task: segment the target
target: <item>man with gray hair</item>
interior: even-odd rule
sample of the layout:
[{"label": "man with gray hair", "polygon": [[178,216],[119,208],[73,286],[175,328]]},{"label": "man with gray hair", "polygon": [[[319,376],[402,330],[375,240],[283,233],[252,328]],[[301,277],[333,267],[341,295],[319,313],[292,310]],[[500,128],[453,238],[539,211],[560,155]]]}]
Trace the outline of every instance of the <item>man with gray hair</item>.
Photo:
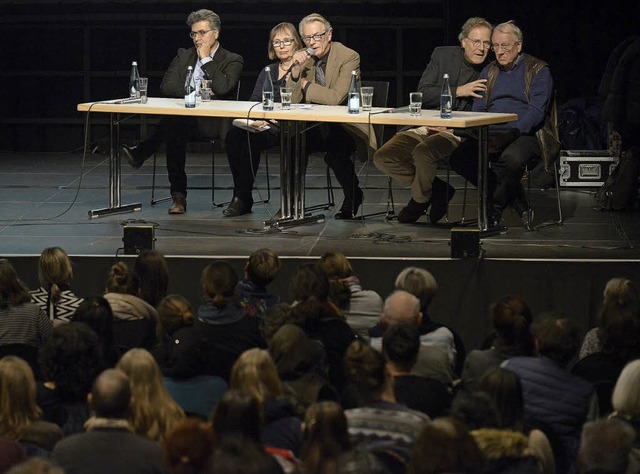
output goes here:
[{"label": "man with gray hair", "polygon": [[[533,56],[522,53],[523,43],[523,33],[512,20],[495,26],[492,36],[492,47],[497,59],[484,68],[479,79],[486,79],[486,90],[479,92],[479,97],[474,99],[472,111],[479,112],[514,113],[518,115],[517,121],[489,127],[489,159],[491,164],[488,177],[489,227],[498,227],[505,207],[512,207],[526,226],[530,228],[533,217],[520,180],[526,165],[534,165],[542,158],[545,163],[552,163],[559,149],[559,144],[555,138],[555,124],[547,118],[553,99],[553,80],[547,63]],[[476,138],[468,138],[450,156],[450,167],[476,186],[478,176],[478,142]]]},{"label": "man with gray hair", "polygon": [[[190,29],[189,36],[193,42],[193,47],[179,49],[164,76],[160,87],[163,96],[176,98],[183,97],[188,67],[192,65],[196,92],[203,79],[211,80],[212,99],[235,99],[237,86],[243,69],[243,57],[222,48],[218,40],[221,28],[220,17],[211,10],[201,9],[190,14],[186,22]],[[172,199],[173,203],[169,210],[169,214],[183,214],[187,207],[187,178],[185,170],[186,158],[186,146],[189,140],[197,138],[220,138],[223,142],[229,127],[229,119],[200,118],[184,116],[165,116],[159,124],[154,134],[135,146],[122,145],[120,150],[132,167],[140,168],[146,159],[154,153],[162,143],[166,141],[166,161]]]},{"label": "man with gray hair", "polygon": [[635,437],[635,431],[627,422],[617,419],[602,419],[585,423],[582,430],[578,461],[581,474],[629,474],[638,472],[638,464],[631,455]]}]

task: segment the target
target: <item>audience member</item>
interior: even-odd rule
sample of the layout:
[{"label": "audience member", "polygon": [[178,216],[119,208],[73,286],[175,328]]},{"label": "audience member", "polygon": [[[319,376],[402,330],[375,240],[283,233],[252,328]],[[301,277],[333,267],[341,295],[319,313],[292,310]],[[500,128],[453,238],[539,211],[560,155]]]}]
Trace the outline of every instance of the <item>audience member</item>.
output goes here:
[{"label": "audience member", "polygon": [[[422,314],[420,310],[420,301],[416,296],[404,290],[395,290],[385,301],[379,324],[370,331],[372,346],[378,350],[382,350],[382,338],[388,327],[401,323],[407,323],[421,329]],[[447,351],[442,345],[426,344],[421,341],[417,361],[412,370],[412,375],[435,379],[449,387],[453,382],[454,378],[452,364]]]},{"label": "audience member", "polygon": [[448,418],[438,418],[424,427],[413,447],[410,461],[407,470],[409,474],[444,474],[449,473],[472,474],[483,474],[483,456],[466,427],[457,419],[446,417]]},{"label": "audience member", "polygon": [[445,385],[434,379],[411,375],[411,371],[417,359],[420,347],[419,331],[415,325],[404,323],[399,323],[388,328],[385,332],[382,343],[383,353],[387,359],[387,368],[393,379],[393,388],[397,402],[406,404],[410,408],[426,414],[432,419],[443,416],[447,413],[451,403],[451,394]]},{"label": "audience member", "polygon": [[340,310],[355,333],[362,338],[368,339],[369,335],[368,330],[377,324],[383,305],[383,301],[379,294],[372,290],[364,290],[350,263],[344,254],[340,252],[330,252],[324,254],[317,263],[330,279],[330,299]]},{"label": "audience member", "polygon": [[125,262],[119,261],[112,266],[107,280],[105,298],[109,303],[113,316],[113,323],[114,339],[118,350],[121,354],[132,348],[139,347],[150,349],[155,345],[157,338],[157,313],[155,308],[141,298],[140,281],[138,275],[131,271]]},{"label": "audience member", "polygon": [[578,450],[580,430],[592,408],[594,390],[590,383],[570,373],[567,368],[578,352],[580,345],[580,337],[576,324],[571,320],[550,315],[535,323],[532,328],[540,357],[514,357],[507,360],[502,366],[518,374],[521,381],[523,390],[525,420],[541,423],[548,432],[556,460],[556,470],[561,473],[572,474],[577,472],[576,458]]},{"label": "audience member", "polygon": [[142,474],[165,473],[162,464],[162,449],[159,443],[133,433],[133,428],[127,420],[132,402],[132,394],[127,376],[118,369],[107,369],[98,376],[88,397],[88,404],[95,414],[85,425],[87,432],[72,435],[59,442],[53,450],[53,457],[65,470],[66,474],[84,474],[89,472],[97,474],[111,474],[115,473]]},{"label": "audience member", "polygon": [[39,358],[44,383],[38,386],[38,404],[43,410],[43,418],[60,426],[66,435],[82,432],[84,424],[90,415],[86,402],[87,396],[95,379],[106,367],[103,360],[97,335],[89,327],[82,323],[73,322],[55,327],[51,336],[40,350]]},{"label": "audience member", "polygon": [[163,453],[164,464],[169,470],[170,474],[210,474],[213,452],[215,444],[215,436],[211,423],[195,419],[186,419],[173,428],[168,434],[163,443]]},{"label": "audience member", "polygon": [[329,280],[325,272],[315,264],[309,263],[300,265],[294,270],[289,283],[289,295],[293,303],[292,316],[310,338],[321,342],[325,348],[329,370],[328,374],[330,383],[340,391],[344,388],[346,381],[343,363],[343,358],[349,344],[357,337],[337,308],[329,299]]},{"label": "audience member", "polygon": [[71,285],[73,278],[73,269],[71,261],[63,249],[56,247],[51,247],[43,250],[38,261],[38,278],[41,286],[36,290],[31,291],[31,300],[42,308],[54,325],[70,322],[72,315],[83,300],[72,292]]},{"label": "audience member", "polygon": [[471,351],[466,358],[461,379],[462,385],[465,389],[474,390],[477,386],[478,381],[487,370],[498,366],[504,361],[515,356],[532,356],[534,352],[534,344],[530,329],[533,318],[530,308],[520,296],[507,296],[492,304],[490,311],[491,319],[495,334],[492,345],[489,349]]},{"label": "audience member", "polygon": [[10,468],[23,462],[27,457],[25,450],[20,443],[4,435],[0,435],[0,473],[6,473]]},{"label": "audience member", "polygon": [[602,419],[585,423],[582,430],[578,461],[581,474],[628,474],[640,472],[640,466],[631,455],[635,437],[634,429],[626,422],[616,419]]},{"label": "audience member", "polygon": [[72,319],[73,322],[84,323],[94,331],[98,337],[98,347],[101,353],[102,358],[107,367],[114,367],[118,360],[120,355],[115,343],[113,327],[113,314],[109,302],[102,296],[93,296],[84,300],[77,309]]},{"label": "audience member", "polygon": [[260,446],[246,438],[232,435],[228,435],[216,442],[216,447],[213,457],[213,463],[211,472],[215,473],[234,474],[281,474],[285,472],[279,463],[275,456],[269,455],[262,450]]},{"label": "audience member", "polygon": [[267,351],[262,349],[254,348],[246,351],[238,359],[231,370],[231,388],[244,391],[254,397],[258,401],[262,422],[261,438],[265,446],[288,450],[294,454],[298,456],[302,442],[300,427],[300,420],[293,405],[284,395],[284,390],[275,365]]},{"label": "audience member", "polygon": [[439,288],[438,284],[433,275],[425,269],[417,267],[407,267],[398,274],[395,281],[395,289],[407,291],[417,297],[420,301],[420,309],[422,313],[422,320],[420,326],[421,340],[422,344],[442,346],[447,352],[452,362],[456,376],[460,375],[466,354],[465,347],[462,340],[454,330],[432,319],[429,311],[429,307]]},{"label": "audience member", "polygon": [[65,474],[65,471],[54,461],[45,457],[35,456],[15,466],[6,472],[8,474]]},{"label": "audience member", "polygon": [[272,250],[265,248],[261,248],[251,253],[244,267],[244,278],[238,282],[236,289],[242,307],[249,315],[256,316],[262,316],[268,309],[280,302],[280,296],[268,292],[267,287],[276,277],[280,270],[281,264],[278,255]]},{"label": "audience member", "polygon": [[169,280],[169,271],[166,259],[163,254],[155,250],[143,250],[136,259],[134,265],[134,273],[138,276],[140,283],[140,297],[152,306],[157,307],[160,301],[167,295]]},{"label": "audience member", "polygon": [[638,454],[640,454],[640,358],[628,363],[621,372],[615,385],[611,398],[613,410],[611,417],[621,419],[629,423],[635,429],[636,433],[635,448],[638,449]]},{"label": "audience member", "polygon": [[278,330],[284,325],[288,323],[293,322],[294,318],[292,314],[292,306],[288,303],[278,303],[267,310],[259,320],[259,327],[261,335],[268,345],[270,344],[273,337]]},{"label": "audience member", "polygon": [[[195,89],[199,91],[201,80],[206,79],[211,80],[212,99],[235,99],[235,94],[243,67],[243,57],[223,48],[218,41],[221,29],[221,21],[219,16],[211,10],[202,9],[189,14],[186,22],[190,29],[189,35],[193,41],[193,47],[186,49],[180,48],[164,75],[160,87],[163,97],[183,98],[188,66],[193,67]],[[133,168],[140,168],[146,159],[154,153],[166,141],[166,161],[173,205],[168,209],[169,214],[182,214],[186,212],[187,204],[187,176],[185,170],[187,142],[198,137],[225,139],[229,124],[229,120],[217,118],[188,116],[164,116],[152,136],[134,146],[121,145],[121,152]]]},{"label": "audience member", "polygon": [[163,384],[160,370],[152,355],[144,349],[131,349],[122,356],[116,367],[128,377],[133,398],[135,402],[130,412],[130,420],[135,433],[143,435],[150,439],[162,442],[168,432],[185,418],[184,412],[175,401],[171,398]]},{"label": "audience member", "polygon": [[361,448],[354,448],[349,435],[346,417],[342,408],[338,403],[330,401],[324,401],[311,405],[306,412],[303,425],[303,434],[304,442],[301,455],[302,464],[305,473],[315,473],[319,474],[330,473],[357,473],[384,474],[389,472],[374,455]]},{"label": "audience member", "polygon": [[36,383],[31,369],[25,361],[15,356],[5,356],[0,361],[0,434],[21,443],[25,449],[28,456],[43,454],[47,454],[64,435],[60,427],[53,423],[41,420],[42,411],[36,402]]},{"label": "audience member", "polygon": [[[360,401],[359,406],[345,410],[350,435],[356,445],[361,444],[366,448],[374,449],[377,454],[384,450],[393,452],[395,460],[394,465],[387,464],[392,470],[406,465],[412,446],[430,419],[427,415],[410,409],[396,401],[393,389],[393,381],[387,370],[384,356],[370,346],[360,341],[354,341],[349,347],[345,359],[347,374]],[[389,461],[385,456],[384,460]]]}]

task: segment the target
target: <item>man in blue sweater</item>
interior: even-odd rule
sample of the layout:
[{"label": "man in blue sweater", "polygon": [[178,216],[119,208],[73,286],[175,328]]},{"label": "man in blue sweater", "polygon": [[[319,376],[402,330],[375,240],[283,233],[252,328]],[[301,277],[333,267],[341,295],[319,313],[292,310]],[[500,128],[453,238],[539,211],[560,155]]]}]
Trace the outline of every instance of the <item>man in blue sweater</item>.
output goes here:
[{"label": "man in blue sweater", "polygon": [[[486,90],[474,101],[472,110],[479,112],[514,113],[518,115],[517,121],[490,127],[489,136],[490,171],[489,176],[489,227],[498,227],[504,208],[511,206],[528,227],[532,218],[520,180],[526,164],[534,164],[551,151],[544,147],[538,137],[545,125],[545,119],[552,99],[553,81],[548,65],[543,61],[522,52],[523,42],[522,31],[511,21],[495,26],[492,37],[492,47],[497,59],[482,70],[479,78],[486,79]],[[467,139],[450,156],[450,167],[477,186],[477,139]]]}]

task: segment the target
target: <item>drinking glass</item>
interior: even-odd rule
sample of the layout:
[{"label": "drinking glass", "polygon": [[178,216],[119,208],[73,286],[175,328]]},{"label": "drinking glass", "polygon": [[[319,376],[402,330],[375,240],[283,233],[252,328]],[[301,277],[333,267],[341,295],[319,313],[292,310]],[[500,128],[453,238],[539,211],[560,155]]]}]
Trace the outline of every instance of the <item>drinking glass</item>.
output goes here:
[{"label": "drinking glass", "polygon": [[280,89],[280,93],[282,108],[282,110],[289,110],[291,109],[291,105],[292,89],[288,87],[281,87]]},{"label": "drinking glass", "polygon": [[211,86],[212,81],[207,79],[203,79],[200,83],[200,87],[199,94],[203,102],[204,101],[210,101],[212,93]]},{"label": "drinking glass", "polygon": [[422,92],[410,92],[410,99],[409,110],[411,116],[421,116],[422,100]]},{"label": "drinking glass", "polygon": [[148,99],[147,95],[148,85],[148,78],[144,77],[140,77],[138,80],[138,87],[140,94],[141,103],[147,103]]},{"label": "drinking glass", "polygon": [[362,111],[371,111],[372,106],[373,92],[374,87],[368,86],[363,86],[360,90],[361,95]]}]

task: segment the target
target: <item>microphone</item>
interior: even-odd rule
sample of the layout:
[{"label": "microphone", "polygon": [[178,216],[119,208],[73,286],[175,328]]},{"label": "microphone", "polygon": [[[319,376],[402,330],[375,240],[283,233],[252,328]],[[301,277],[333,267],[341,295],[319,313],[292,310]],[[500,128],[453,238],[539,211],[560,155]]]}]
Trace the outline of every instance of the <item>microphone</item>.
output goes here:
[{"label": "microphone", "polygon": [[[292,63],[285,73],[283,77],[285,77],[289,74],[290,74],[292,70],[296,65],[300,64],[299,62],[293,61]],[[310,58],[313,54],[313,50],[311,47],[307,47],[305,51]]]},{"label": "microphone", "polygon": [[141,103],[143,99],[139,98],[124,98],[126,99],[122,99],[111,102],[113,104],[126,104]]}]

